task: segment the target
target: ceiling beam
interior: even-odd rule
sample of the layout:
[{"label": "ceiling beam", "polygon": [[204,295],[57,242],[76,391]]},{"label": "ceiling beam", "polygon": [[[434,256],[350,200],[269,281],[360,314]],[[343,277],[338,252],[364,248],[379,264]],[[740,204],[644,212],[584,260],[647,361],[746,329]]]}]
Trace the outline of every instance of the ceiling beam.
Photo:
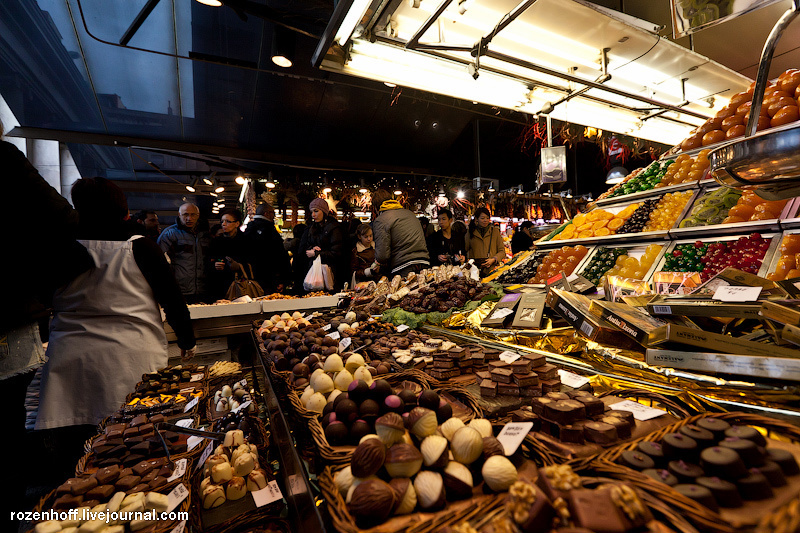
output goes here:
[{"label": "ceiling beam", "polygon": [[132,38],[152,12],[160,0],[148,0],[147,2],[139,12],[121,38],[118,44],[125,46]]}]

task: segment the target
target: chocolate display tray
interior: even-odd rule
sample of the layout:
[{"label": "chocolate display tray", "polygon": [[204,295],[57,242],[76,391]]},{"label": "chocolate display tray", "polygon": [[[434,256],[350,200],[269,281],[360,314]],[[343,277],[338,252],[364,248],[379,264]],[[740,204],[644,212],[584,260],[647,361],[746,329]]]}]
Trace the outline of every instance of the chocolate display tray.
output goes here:
[{"label": "chocolate display tray", "polygon": [[[546,433],[533,431],[529,433],[531,437],[557,455],[570,460],[573,459],[590,457],[598,454],[605,449],[642,437],[665,426],[675,423],[679,419],[668,413],[647,421],[636,421],[635,428],[632,428],[632,436],[628,439],[621,439],[612,444],[604,446],[593,443],[579,444],[563,442]],[[624,400],[615,396],[607,396],[600,399],[609,407]]]}]

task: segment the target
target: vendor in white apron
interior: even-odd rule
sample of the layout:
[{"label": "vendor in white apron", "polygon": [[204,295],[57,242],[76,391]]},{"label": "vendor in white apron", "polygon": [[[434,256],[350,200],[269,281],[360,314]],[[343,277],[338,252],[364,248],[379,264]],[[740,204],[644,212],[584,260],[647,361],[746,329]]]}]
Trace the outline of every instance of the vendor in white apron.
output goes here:
[{"label": "vendor in white apron", "polygon": [[[162,303],[171,325],[177,325],[178,342],[183,354],[193,355],[195,343],[188,311],[166,261],[157,246],[138,236],[124,240],[124,227],[121,216],[127,215],[127,203],[121,190],[103,177],[78,180],[73,188],[73,201],[81,217],[79,235],[94,234],[105,238],[94,240],[79,240],[93,258],[95,266],[57,291],[53,300],[54,312],[47,351],[48,363],[44,366],[36,430],[86,424],[96,424],[119,409],[144,373],[153,372],[167,365],[167,343],[157,300]],[[97,207],[100,201],[107,206],[116,204],[116,209]],[[147,265],[148,278],[143,274],[142,265]]]}]

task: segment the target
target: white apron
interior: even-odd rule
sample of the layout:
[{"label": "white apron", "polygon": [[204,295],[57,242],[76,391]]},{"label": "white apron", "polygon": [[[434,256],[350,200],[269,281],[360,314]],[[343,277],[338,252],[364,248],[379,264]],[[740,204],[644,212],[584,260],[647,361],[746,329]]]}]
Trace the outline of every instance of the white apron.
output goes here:
[{"label": "white apron", "polygon": [[88,250],[96,265],[56,292],[53,303],[55,311],[51,326],[47,355],[49,359],[43,370],[39,407],[35,430],[83,424],[96,424],[119,409],[144,373],[155,371],[167,365],[167,343],[158,306],[151,288],[134,260],[132,242],[141,236],[135,236],[127,241],[79,241]]}]

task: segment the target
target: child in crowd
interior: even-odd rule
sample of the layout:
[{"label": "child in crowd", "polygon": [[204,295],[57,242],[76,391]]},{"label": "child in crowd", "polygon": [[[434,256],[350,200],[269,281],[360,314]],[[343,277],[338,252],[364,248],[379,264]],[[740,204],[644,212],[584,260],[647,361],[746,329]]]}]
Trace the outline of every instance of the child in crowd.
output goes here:
[{"label": "child in crowd", "polygon": [[375,251],[373,239],[373,232],[370,224],[360,224],[356,230],[356,236],[358,240],[355,247],[352,252],[351,261],[351,270],[354,274],[355,282],[359,282],[375,280],[379,279],[380,264],[375,261]]}]

